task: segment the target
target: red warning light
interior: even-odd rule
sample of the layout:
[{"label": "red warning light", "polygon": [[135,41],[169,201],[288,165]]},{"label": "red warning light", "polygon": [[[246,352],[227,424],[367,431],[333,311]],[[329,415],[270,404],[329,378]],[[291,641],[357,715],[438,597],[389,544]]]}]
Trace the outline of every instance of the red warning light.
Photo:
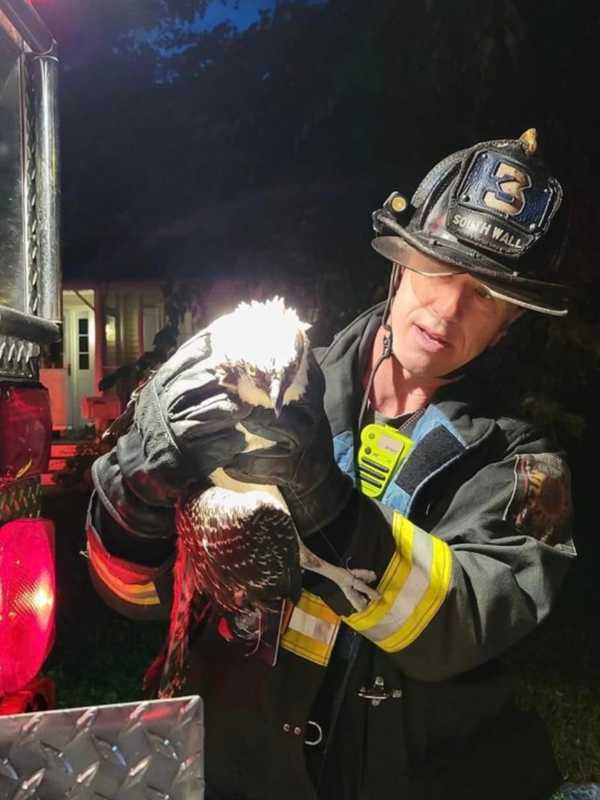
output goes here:
[{"label": "red warning light", "polygon": [[52,521],[40,519],[20,519],[8,523],[0,528],[0,697],[20,690],[36,676],[51,648],[54,636],[55,602],[54,529]]}]

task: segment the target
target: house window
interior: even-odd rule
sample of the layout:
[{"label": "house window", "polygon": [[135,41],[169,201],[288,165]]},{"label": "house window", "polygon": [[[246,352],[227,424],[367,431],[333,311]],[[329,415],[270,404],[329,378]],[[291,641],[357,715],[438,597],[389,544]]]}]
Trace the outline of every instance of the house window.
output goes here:
[{"label": "house window", "polygon": [[78,341],[79,363],[79,370],[88,370],[90,366],[89,335],[89,320],[86,318],[80,318],[78,321]]}]

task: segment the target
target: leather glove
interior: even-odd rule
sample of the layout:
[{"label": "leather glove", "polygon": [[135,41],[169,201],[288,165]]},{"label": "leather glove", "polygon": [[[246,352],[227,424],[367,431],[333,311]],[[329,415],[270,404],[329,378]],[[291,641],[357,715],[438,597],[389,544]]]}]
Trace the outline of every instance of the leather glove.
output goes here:
[{"label": "leather glove", "polygon": [[115,448],[94,461],[91,472],[93,483],[102,506],[114,521],[130,535],[150,539],[171,538],[174,528],[174,512],[171,504],[148,503],[138,497],[129,487],[123,476]]},{"label": "leather glove", "polygon": [[185,342],[144,386],[138,397],[132,426],[116,443],[116,456],[124,480],[137,497],[152,505],[171,505],[190,485],[203,482],[214,469],[226,463],[245,446],[244,434],[234,427],[253,411],[250,405],[228,395],[219,384],[213,367],[210,331],[203,331]]},{"label": "leather glove", "polygon": [[[336,519],[349,501],[353,488],[352,480],[340,470],[333,458],[333,445],[330,427],[324,410],[321,415],[310,428],[304,430],[308,435],[302,445],[286,452],[280,445],[237,455],[224,470],[232,477],[241,481],[274,484],[278,486],[287,504],[300,536],[304,538],[324,528]],[[278,420],[271,411],[271,420],[267,417],[261,420],[262,436],[276,441],[282,430],[289,434],[302,428],[299,416],[301,409],[293,403],[284,408]]]},{"label": "leather glove", "polygon": [[178,497],[192,484],[202,484],[214,468],[228,462],[234,455],[244,449],[245,435],[234,427],[251,413],[252,407],[227,395],[218,383],[211,358],[212,352],[210,331],[203,331],[186,342],[155,374],[141,390],[135,402],[133,421],[128,431],[120,437],[112,450],[95,461],[92,470],[93,481],[102,505],[117,524],[130,534],[157,539],[171,536],[173,531],[173,507]]},{"label": "leather glove", "polygon": [[274,442],[270,458],[275,460],[299,451],[312,437],[323,411],[324,377],[313,356],[309,353],[307,388],[303,396],[285,408],[289,409],[277,421],[273,410],[252,406],[226,393],[218,382],[212,357],[211,334],[209,329],[191,338],[166,362],[142,389],[136,401],[133,422],[128,432],[120,437],[113,451],[97,460],[93,472],[94,482],[103,504],[123,527],[164,535],[170,520],[169,510],[180,495],[191,486],[204,483],[213,470],[226,465],[247,447],[246,431]]}]

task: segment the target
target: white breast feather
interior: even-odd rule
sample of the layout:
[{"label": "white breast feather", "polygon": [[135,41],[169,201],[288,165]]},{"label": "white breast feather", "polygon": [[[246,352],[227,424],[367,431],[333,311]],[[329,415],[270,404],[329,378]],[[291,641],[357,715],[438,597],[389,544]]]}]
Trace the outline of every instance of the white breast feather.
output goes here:
[{"label": "white breast feather", "polygon": [[275,504],[287,513],[289,513],[287,506],[278,488],[274,485],[262,484],[255,484],[238,481],[231,477],[221,468],[218,468],[209,475],[209,478],[215,486],[229,490],[234,493],[241,494],[255,493],[258,505],[260,502],[264,503],[266,498],[268,504]]}]

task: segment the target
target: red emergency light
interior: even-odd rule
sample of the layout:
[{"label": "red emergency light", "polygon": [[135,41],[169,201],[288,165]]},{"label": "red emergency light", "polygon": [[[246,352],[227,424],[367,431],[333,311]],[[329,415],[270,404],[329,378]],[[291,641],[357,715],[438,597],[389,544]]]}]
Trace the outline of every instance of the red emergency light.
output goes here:
[{"label": "red emergency light", "polygon": [[23,689],[38,673],[53,644],[55,615],[54,527],[51,521],[42,519],[20,519],[9,522],[0,528],[0,698]]},{"label": "red emergency light", "polygon": [[11,484],[17,480],[43,474],[47,469],[50,454],[52,426],[48,390],[41,386],[6,386],[0,383],[0,487]]}]

